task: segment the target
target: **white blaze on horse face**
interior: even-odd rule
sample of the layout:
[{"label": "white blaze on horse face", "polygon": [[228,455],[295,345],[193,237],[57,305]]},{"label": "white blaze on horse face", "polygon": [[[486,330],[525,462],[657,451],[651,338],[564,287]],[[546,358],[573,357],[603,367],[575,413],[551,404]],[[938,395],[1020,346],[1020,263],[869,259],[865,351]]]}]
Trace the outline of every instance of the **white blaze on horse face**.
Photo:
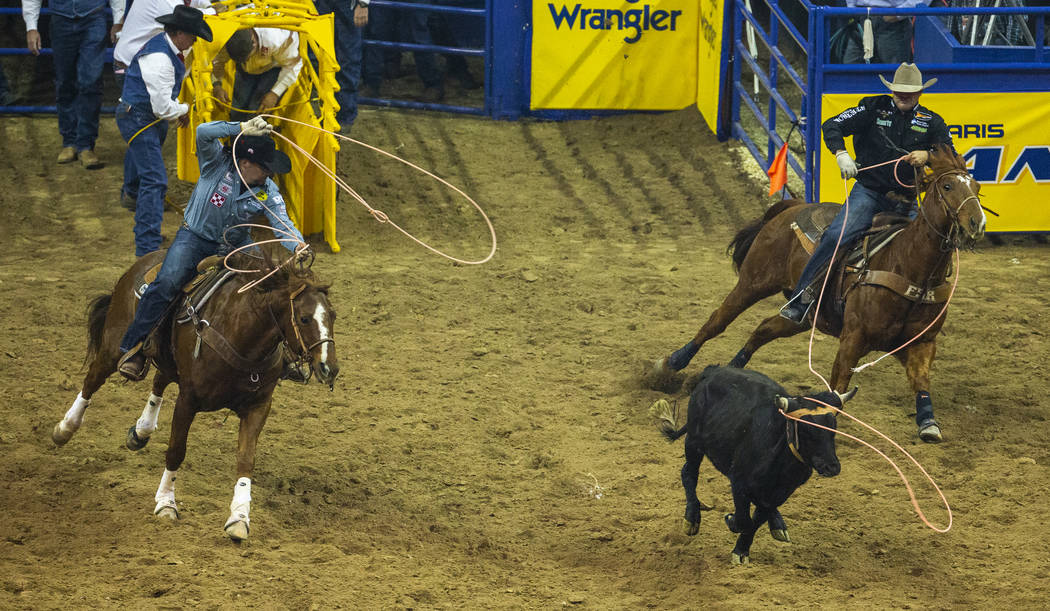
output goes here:
[{"label": "white blaze on horse face", "polygon": [[[327,311],[322,303],[318,303],[313,314],[313,318],[317,325],[318,329],[319,341],[329,339],[333,339],[331,332],[328,328],[325,323]],[[321,353],[320,362],[327,362],[329,346],[331,342],[323,342],[321,345]]]},{"label": "white blaze on horse face", "polygon": [[[976,180],[971,175],[967,174],[965,175],[958,175],[954,178],[960,182],[962,187],[964,187],[976,197],[977,190],[975,187]],[[980,219],[980,223],[979,232],[982,233],[985,231],[987,218],[985,214],[984,209],[979,207]]]}]

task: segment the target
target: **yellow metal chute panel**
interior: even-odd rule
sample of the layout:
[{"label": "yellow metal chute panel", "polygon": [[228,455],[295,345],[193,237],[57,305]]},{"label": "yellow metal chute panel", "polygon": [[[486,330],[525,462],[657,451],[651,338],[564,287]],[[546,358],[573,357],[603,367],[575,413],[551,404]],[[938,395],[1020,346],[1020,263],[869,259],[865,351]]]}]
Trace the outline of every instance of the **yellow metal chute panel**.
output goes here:
[{"label": "yellow metal chute panel", "polygon": [[[335,76],[339,68],[334,54],[334,22],[332,14],[318,15],[311,0],[295,0],[256,2],[250,6],[236,8],[239,0],[227,0],[214,5],[220,13],[205,16],[214,36],[211,44],[198,39],[189,56],[188,74],[179,99],[191,105],[189,128],[178,130],[178,178],[193,182],[199,178],[194,134],[198,125],[205,122],[228,119],[230,109],[212,96],[212,62],[229,38],[238,30],[251,27],[267,27],[291,30],[299,33],[299,51],[304,60],[298,79],[284,94],[277,108],[266,112],[288,120],[270,119],[278,130],[334,173],[339,139],[315,128],[336,132],[340,129],[335,117],[339,107],[333,96],[338,89]],[[292,162],[292,171],[277,178],[290,216],[304,236],[322,232],[333,253],[341,250],[336,239],[335,217],[336,185],[318,168],[280,138],[276,138],[278,148],[288,154]],[[233,65],[228,61],[223,78],[227,91],[232,90]]]}]

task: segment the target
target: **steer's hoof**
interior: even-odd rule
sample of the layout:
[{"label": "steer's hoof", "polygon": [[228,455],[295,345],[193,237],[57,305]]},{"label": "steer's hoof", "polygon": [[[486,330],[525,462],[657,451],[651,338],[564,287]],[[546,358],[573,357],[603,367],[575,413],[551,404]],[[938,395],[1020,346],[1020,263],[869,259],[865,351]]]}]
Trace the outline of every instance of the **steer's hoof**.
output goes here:
[{"label": "steer's hoof", "polygon": [[154,513],[155,516],[169,519],[176,522],[179,518],[178,509],[174,502],[160,502],[156,507]]},{"label": "steer's hoof", "polygon": [[148,444],[150,437],[140,438],[137,434],[135,425],[129,428],[126,438],[126,446],[129,450],[136,451],[140,450]]},{"label": "steer's hoof", "polygon": [[240,542],[246,540],[249,535],[249,524],[247,520],[242,520],[234,518],[231,518],[224,527],[224,531],[228,537],[235,542]]},{"label": "steer's hoof", "polygon": [[694,536],[698,533],[700,522],[692,522],[688,520],[684,520],[684,533],[689,536]]},{"label": "steer's hoof", "polygon": [[74,433],[76,429],[68,430],[64,426],[63,428],[64,420],[56,424],[52,432],[52,439],[56,446],[62,446],[67,443]]},{"label": "steer's hoof", "polygon": [[740,554],[734,551],[732,554],[732,564],[737,565],[748,565],[750,561],[749,559],[749,555],[745,554]]},{"label": "steer's hoof", "polygon": [[943,441],[942,434],[938,424],[934,419],[930,418],[923,421],[918,428],[918,433],[921,440],[927,443],[939,443]]},{"label": "steer's hoof", "polygon": [[770,533],[774,539],[782,542],[786,542],[790,543],[791,541],[789,537],[787,529],[770,529]]}]

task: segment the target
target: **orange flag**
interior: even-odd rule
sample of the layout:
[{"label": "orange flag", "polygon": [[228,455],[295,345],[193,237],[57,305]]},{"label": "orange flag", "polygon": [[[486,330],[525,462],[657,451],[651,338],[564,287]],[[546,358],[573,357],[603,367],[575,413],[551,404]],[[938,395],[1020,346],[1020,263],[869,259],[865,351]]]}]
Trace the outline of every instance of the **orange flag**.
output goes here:
[{"label": "orange flag", "polygon": [[787,152],[787,143],[785,143],[778,152],[766,173],[770,178],[769,196],[772,196],[786,185],[787,179],[787,162],[786,158]]}]

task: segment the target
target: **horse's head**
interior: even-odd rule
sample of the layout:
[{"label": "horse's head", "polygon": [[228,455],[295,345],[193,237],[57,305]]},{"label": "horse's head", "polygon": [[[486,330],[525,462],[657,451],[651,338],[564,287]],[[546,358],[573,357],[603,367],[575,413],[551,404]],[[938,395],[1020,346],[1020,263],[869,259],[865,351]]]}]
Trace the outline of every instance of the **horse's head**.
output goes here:
[{"label": "horse's head", "polygon": [[294,279],[288,287],[287,296],[287,324],[282,323],[285,338],[292,351],[301,359],[310,365],[310,369],[319,381],[332,388],[339,371],[338,359],[335,351],[334,326],[336,315],[328,299],[328,286],[318,285],[304,277],[297,286]]},{"label": "horse's head", "polygon": [[923,178],[923,215],[942,235],[947,243],[955,247],[972,248],[983,235],[986,227],[986,218],[979,199],[980,184],[971,176],[965,166],[965,161],[948,146],[943,144],[937,146],[930,154],[928,163],[932,171]]}]

